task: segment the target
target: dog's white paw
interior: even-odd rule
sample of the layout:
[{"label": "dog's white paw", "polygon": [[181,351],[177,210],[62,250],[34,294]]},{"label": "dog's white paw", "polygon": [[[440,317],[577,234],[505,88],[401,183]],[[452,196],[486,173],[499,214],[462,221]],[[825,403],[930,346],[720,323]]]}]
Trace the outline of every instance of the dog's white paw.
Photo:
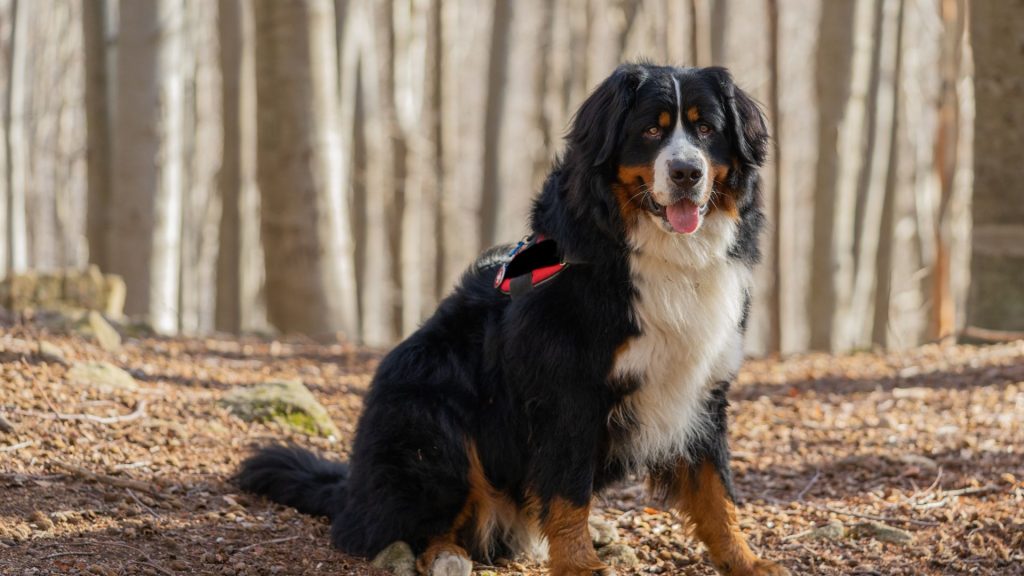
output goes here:
[{"label": "dog's white paw", "polygon": [[438,554],[431,566],[429,576],[471,576],[473,566],[471,561],[467,558],[448,551],[445,551]]}]

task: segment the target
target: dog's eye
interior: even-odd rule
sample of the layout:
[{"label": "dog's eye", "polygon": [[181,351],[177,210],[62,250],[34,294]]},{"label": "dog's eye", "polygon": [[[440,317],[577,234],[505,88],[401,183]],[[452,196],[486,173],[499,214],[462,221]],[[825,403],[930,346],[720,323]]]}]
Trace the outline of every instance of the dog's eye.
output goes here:
[{"label": "dog's eye", "polygon": [[701,123],[697,125],[698,132],[702,135],[707,135],[711,134],[714,130],[709,124],[705,123]]},{"label": "dog's eye", "polygon": [[651,126],[644,131],[644,136],[653,139],[657,139],[661,137],[662,133],[662,129],[658,126]]}]

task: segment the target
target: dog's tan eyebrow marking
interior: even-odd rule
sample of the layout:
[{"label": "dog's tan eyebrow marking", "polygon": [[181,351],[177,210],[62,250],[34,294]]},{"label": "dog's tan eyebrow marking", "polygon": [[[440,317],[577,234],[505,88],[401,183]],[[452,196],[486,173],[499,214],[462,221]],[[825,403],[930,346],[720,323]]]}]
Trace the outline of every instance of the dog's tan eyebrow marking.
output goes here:
[{"label": "dog's tan eyebrow marking", "polygon": [[660,127],[665,128],[669,126],[671,121],[671,117],[670,113],[666,112],[661,112],[658,118],[658,123]]},{"label": "dog's tan eyebrow marking", "polygon": [[699,112],[697,106],[692,106],[686,110],[686,115],[688,120],[692,123],[694,123],[698,121],[700,117]]}]

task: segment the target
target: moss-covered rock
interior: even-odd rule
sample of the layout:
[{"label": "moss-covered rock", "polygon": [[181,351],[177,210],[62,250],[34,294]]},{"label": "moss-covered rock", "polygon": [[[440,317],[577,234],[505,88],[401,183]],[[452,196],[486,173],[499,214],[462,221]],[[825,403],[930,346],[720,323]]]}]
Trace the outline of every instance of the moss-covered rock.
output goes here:
[{"label": "moss-covered rock", "polygon": [[129,373],[107,362],[85,362],[75,364],[68,370],[67,375],[68,380],[75,384],[97,389],[106,393],[117,391],[134,391],[138,389],[138,384]]},{"label": "moss-covered rock", "polygon": [[371,564],[376,568],[387,571],[396,576],[416,576],[415,556],[411,548],[407,543],[400,541],[396,541],[384,549],[372,560]]},{"label": "moss-covered rock", "polygon": [[283,380],[266,382],[252,386],[235,388],[221,402],[230,409],[232,413],[246,421],[274,421],[305,434],[337,437],[339,433],[325,409],[299,380]]}]

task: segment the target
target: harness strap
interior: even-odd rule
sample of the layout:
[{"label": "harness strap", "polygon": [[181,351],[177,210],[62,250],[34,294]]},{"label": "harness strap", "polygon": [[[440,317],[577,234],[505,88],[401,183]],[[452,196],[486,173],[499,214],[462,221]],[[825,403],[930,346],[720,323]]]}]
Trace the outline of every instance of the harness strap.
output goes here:
[{"label": "harness strap", "polygon": [[569,265],[560,254],[554,241],[542,235],[525,237],[509,252],[509,258],[499,269],[494,282],[495,288],[515,299],[553,278]]}]

